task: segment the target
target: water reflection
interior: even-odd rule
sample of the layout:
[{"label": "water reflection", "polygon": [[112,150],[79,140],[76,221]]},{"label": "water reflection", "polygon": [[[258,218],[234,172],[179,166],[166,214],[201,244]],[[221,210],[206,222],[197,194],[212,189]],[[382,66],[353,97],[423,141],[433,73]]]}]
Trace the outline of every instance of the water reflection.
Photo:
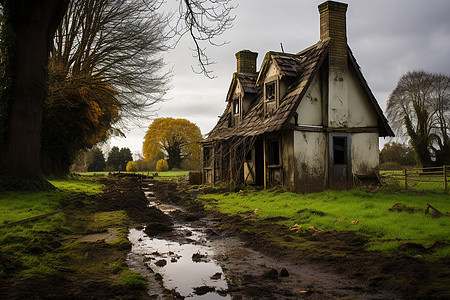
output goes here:
[{"label": "water reflection", "polygon": [[[221,267],[214,261],[213,257],[214,253],[211,247],[195,244],[181,244],[177,242],[156,238],[151,238],[146,235],[143,230],[131,229],[128,237],[132,245],[132,252],[144,256],[144,261],[155,273],[159,273],[162,276],[164,285],[167,289],[174,289],[184,297],[192,299],[231,299],[226,293],[227,287],[227,283],[223,275]],[[201,234],[193,230],[195,238],[201,238]],[[183,230],[187,230],[184,226]]]}]

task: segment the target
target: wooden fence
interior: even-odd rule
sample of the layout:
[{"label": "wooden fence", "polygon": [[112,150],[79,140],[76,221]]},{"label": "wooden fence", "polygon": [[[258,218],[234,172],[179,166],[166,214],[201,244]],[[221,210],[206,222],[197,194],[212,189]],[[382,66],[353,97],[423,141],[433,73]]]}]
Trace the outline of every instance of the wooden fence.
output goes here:
[{"label": "wooden fence", "polygon": [[402,185],[405,190],[428,191],[443,191],[448,194],[448,183],[450,180],[450,167],[445,165],[440,167],[420,168],[389,171],[380,171],[381,178],[384,183],[396,183]]}]

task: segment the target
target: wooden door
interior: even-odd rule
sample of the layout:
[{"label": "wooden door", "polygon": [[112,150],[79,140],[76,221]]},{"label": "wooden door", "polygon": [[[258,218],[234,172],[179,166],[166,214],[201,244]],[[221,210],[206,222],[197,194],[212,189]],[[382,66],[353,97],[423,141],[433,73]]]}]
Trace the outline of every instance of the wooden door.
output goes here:
[{"label": "wooden door", "polygon": [[351,135],[348,133],[329,133],[329,167],[330,165],[329,174],[329,187],[335,189],[346,189],[352,186],[351,167]]}]

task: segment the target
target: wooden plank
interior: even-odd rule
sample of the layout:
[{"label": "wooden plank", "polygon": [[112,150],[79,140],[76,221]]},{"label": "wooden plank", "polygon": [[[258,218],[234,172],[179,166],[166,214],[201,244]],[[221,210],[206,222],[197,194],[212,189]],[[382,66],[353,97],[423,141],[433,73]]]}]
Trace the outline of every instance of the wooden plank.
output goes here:
[{"label": "wooden plank", "polygon": [[443,167],[444,184],[444,192],[447,193],[448,193],[448,189],[447,174],[447,167],[445,164]]}]

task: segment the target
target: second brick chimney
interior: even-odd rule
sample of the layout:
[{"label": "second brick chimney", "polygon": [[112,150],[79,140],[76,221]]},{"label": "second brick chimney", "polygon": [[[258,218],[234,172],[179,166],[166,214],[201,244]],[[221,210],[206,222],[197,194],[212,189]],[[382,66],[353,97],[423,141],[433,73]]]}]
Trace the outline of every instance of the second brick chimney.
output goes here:
[{"label": "second brick chimney", "polygon": [[237,61],[237,73],[256,73],[256,65],[258,53],[252,52],[248,50],[241,50],[235,54]]},{"label": "second brick chimney", "polygon": [[336,71],[347,72],[347,45],[346,22],[346,13],[348,5],[346,4],[333,1],[328,1],[319,5],[320,21],[320,39],[323,40],[330,39],[330,43],[329,58],[330,68]]}]

